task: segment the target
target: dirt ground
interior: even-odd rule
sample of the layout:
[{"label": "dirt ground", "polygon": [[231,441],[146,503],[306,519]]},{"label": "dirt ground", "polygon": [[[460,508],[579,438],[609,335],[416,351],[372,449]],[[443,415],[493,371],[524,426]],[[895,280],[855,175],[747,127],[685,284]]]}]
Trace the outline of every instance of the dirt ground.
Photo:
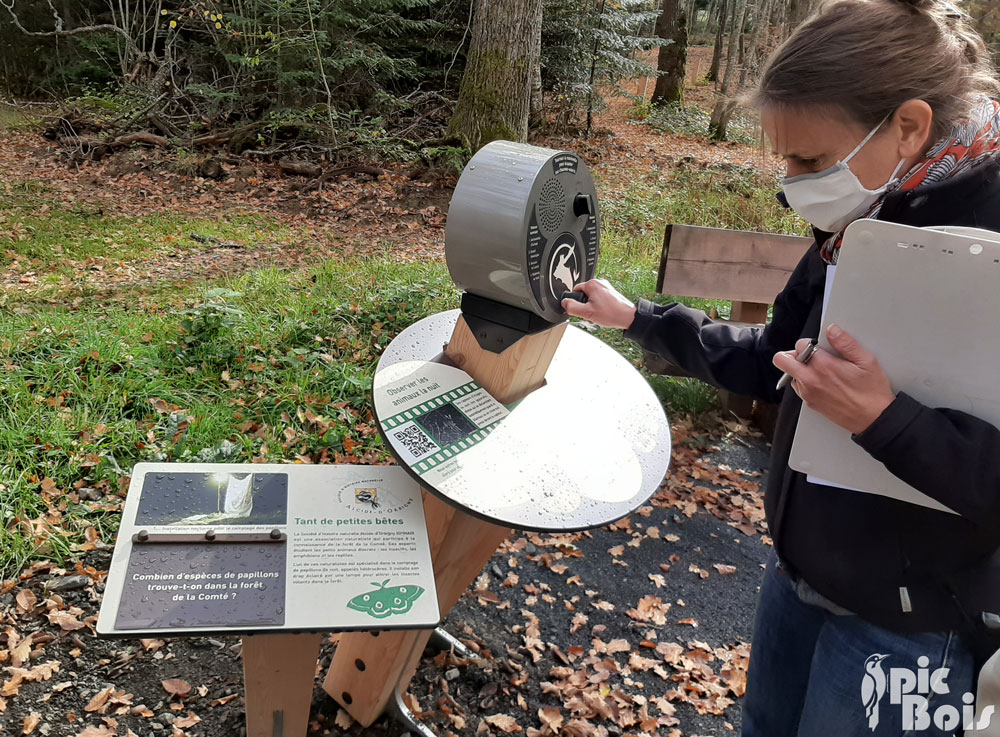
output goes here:
[{"label": "dirt ground", "polygon": [[[720,736],[738,733],[756,591],[770,547],[763,529],[760,490],[766,458],[766,445],[739,426],[715,439],[683,424],[673,428],[677,447],[670,475],[659,493],[633,516],[605,528],[567,535],[513,534],[442,625],[475,651],[471,660],[428,649],[410,689],[409,707],[438,735],[502,734],[612,736],[650,734]],[[99,737],[134,734],[161,737],[237,737],[245,732],[239,638],[231,637],[119,640],[98,639],[93,631],[111,551],[100,549],[89,552],[75,572],[36,565],[0,596],[3,619],[0,654],[7,675],[0,682],[0,734]],[[319,686],[333,654],[332,637],[324,640],[311,716],[311,735],[402,735],[406,727],[386,716],[363,730]]]},{"label": "dirt ground", "polygon": [[[378,177],[368,172],[347,173],[324,182],[282,174],[276,163],[248,161],[221,167],[227,176],[218,181],[176,172],[168,157],[153,150],[125,152],[99,162],[68,165],[65,151],[31,131],[8,131],[0,136],[0,183],[28,182],[45,187],[47,198],[73,212],[84,210],[102,215],[179,214],[211,218],[246,212],[262,215],[291,228],[295,235],[270,242],[261,239],[237,243],[211,243],[202,248],[182,248],[167,242],[143,259],[122,261],[110,257],[66,262],[73,272],[54,280],[29,259],[15,259],[0,269],[0,291],[33,291],[43,276],[51,289],[83,291],[98,298],[130,285],[163,282],[178,284],[226,275],[264,266],[299,268],[328,259],[348,258],[374,251],[388,251],[399,261],[444,257],[444,226],[456,176],[439,170],[418,170],[405,166],[387,167]],[[778,163],[757,146],[710,142],[695,136],[663,134],[630,119],[631,100],[608,96],[609,108],[595,118],[595,134],[589,138],[546,134],[532,143],[579,152],[602,183],[602,197],[614,194],[653,171],[669,170],[683,157],[697,166],[740,165],[771,171]],[[713,105],[714,87],[695,83],[709,66],[711,49],[696,47],[689,50],[687,104]],[[652,89],[652,80],[638,79],[625,82],[623,88],[637,95]]]}]

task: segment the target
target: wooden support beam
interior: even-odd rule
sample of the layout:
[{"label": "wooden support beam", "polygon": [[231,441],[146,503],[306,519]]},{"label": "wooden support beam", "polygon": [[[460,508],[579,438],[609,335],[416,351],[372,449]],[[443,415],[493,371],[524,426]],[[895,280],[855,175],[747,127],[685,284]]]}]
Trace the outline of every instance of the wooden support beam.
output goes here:
[{"label": "wooden support beam", "polygon": [[249,635],[242,638],[242,654],[244,670],[247,737],[306,737],[320,646],[323,635],[318,633],[272,634]]},{"label": "wooden support beam", "polygon": [[[362,726],[370,726],[386,708],[397,686],[405,690],[416,671],[423,651],[431,634],[431,630],[407,631],[396,630],[377,633],[350,633],[342,635],[323,686],[324,690],[333,698]],[[428,520],[428,533],[439,533],[437,545],[431,544],[439,608],[443,616],[450,610],[481,572],[510,530],[485,522],[459,511],[425,492],[425,516]]]},{"label": "wooden support beam", "polygon": [[460,316],[454,332],[444,353],[460,368],[471,376],[501,403],[506,404],[519,400],[544,384],[545,374],[568,324],[564,322],[543,331],[523,337],[500,354],[493,353],[482,348],[463,317]]},{"label": "wooden support beam", "polygon": [[364,727],[370,726],[385,710],[410,663],[418,663],[432,630],[374,630],[362,633],[347,633],[342,635],[335,651],[333,660],[323,684],[323,689],[349,713],[353,719]]},{"label": "wooden support beam", "polygon": [[[362,726],[367,727],[382,714],[393,697],[393,693],[399,683],[411,680],[432,630],[374,630],[361,633],[346,633],[341,636],[322,688],[333,698]],[[431,554],[434,559],[442,544],[457,510],[439,500],[427,491],[423,491],[424,512]]]},{"label": "wooden support beam", "polygon": [[[376,637],[368,633],[350,633],[341,637],[323,687],[361,726],[369,726],[385,710],[397,687],[404,691],[415,673],[431,630],[382,632]],[[510,530],[469,515],[425,491],[424,506],[440,611],[443,618],[479,575]],[[523,338],[499,355],[481,348],[461,316],[446,350],[448,357],[502,403],[510,404],[543,385],[545,374],[566,328],[565,323]]]}]

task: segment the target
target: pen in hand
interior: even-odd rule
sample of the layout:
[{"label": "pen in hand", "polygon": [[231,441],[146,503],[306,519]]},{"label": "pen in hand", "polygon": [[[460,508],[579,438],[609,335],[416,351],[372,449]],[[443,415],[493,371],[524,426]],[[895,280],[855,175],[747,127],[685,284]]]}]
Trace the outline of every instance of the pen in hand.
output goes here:
[{"label": "pen in hand", "polygon": [[[816,351],[818,341],[814,338],[801,352],[796,355],[796,362],[803,364],[807,364]],[[780,390],[784,388],[791,382],[792,378],[788,373],[783,373],[776,386],[776,390]]]}]

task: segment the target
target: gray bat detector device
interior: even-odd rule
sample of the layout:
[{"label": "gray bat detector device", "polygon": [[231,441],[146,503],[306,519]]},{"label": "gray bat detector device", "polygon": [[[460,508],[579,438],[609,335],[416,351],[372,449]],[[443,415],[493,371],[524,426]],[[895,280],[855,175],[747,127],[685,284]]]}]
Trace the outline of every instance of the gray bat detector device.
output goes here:
[{"label": "gray bat detector device", "polygon": [[593,179],[585,163],[573,153],[507,141],[493,141],[479,150],[464,169],[451,200],[446,229],[446,261],[453,280],[465,293],[462,303],[463,312],[528,334],[566,320],[561,301],[576,285],[594,278],[599,251],[599,216],[597,196]]}]

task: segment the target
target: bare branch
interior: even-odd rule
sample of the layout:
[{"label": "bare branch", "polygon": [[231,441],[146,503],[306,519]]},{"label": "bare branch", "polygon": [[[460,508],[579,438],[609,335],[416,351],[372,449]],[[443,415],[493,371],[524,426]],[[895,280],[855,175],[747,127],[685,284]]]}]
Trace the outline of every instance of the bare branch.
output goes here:
[{"label": "bare branch", "polygon": [[0,0],[0,4],[8,11],[13,23],[23,34],[38,37],[64,37],[92,33],[107,32],[116,34],[122,37],[131,52],[138,58],[145,58],[149,57],[137,45],[126,30],[113,24],[99,24],[68,29],[63,29],[63,19],[59,16],[51,2],[49,4],[54,13],[56,29],[51,31],[30,31],[23,26],[15,11],[16,0]]}]

